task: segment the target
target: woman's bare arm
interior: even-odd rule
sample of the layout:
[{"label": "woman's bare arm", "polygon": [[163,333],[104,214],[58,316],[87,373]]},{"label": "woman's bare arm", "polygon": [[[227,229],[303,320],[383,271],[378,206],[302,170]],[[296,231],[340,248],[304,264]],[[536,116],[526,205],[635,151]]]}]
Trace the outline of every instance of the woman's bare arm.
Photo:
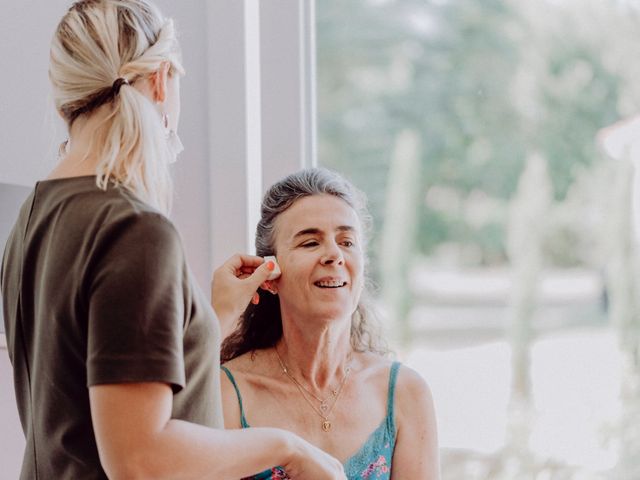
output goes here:
[{"label": "woman's bare arm", "polygon": [[276,465],[282,465],[292,479],[345,479],[342,465],[335,459],[292,434],[279,429],[261,428],[238,430],[218,430],[170,418],[173,394],[169,386],[161,383],[134,383],[127,384],[102,385],[90,387],[90,398],[92,417],[101,463],[110,479],[172,479],[239,478],[251,475]]},{"label": "woman's bare arm", "polygon": [[396,480],[410,479],[433,480],[440,480],[440,472],[436,420],[432,396],[428,385],[418,373],[408,368],[403,366],[399,372],[395,396],[395,413],[398,432],[392,464],[391,479]]}]

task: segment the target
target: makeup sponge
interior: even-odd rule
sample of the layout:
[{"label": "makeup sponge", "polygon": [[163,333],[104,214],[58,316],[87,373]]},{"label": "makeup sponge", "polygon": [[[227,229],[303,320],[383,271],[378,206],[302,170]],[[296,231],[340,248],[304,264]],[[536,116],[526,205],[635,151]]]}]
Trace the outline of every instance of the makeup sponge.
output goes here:
[{"label": "makeup sponge", "polygon": [[275,256],[265,256],[264,258],[265,262],[271,261],[274,263],[275,267],[268,277],[267,280],[274,280],[281,276],[281,270],[278,264]]}]

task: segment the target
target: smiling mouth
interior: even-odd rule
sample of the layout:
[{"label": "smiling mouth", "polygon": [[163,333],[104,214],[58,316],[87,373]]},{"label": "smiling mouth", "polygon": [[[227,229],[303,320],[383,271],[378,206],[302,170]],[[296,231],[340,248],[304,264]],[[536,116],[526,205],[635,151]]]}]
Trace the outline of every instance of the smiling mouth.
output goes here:
[{"label": "smiling mouth", "polygon": [[319,282],[314,282],[314,285],[321,288],[339,288],[343,287],[347,285],[347,282],[343,281],[317,281]]}]

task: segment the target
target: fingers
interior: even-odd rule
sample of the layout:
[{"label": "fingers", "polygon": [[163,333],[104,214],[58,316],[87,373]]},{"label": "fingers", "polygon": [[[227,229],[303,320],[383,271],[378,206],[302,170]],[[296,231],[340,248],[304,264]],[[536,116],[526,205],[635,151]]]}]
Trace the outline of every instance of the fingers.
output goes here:
[{"label": "fingers", "polygon": [[[241,254],[235,254],[226,261],[223,266],[227,271],[232,271],[235,276],[240,279],[246,279],[247,277],[251,277],[262,268],[259,274],[254,278],[255,282],[265,275],[267,276],[279,267],[273,262],[268,259],[276,257],[269,257],[263,258],[258,256]],[[264,279],[257,284],[260,285]]]},{"label": "fingers", "polygon": [[252,304],[256,305],[259,303],[260,297],[258,292],[255,292],[253,295],[251,302]]},{"label": "fingers", "polygon": [[[265,260],[261,257],[252,255],[240,254],[235,254],[226,261],[225,264],[226,266],[235,270],[255,269],[261,265]],[[250,270],[244,273],[252,273]]]},{"label": "fingers", "polygon": [[272,261],[267,261],[254,270],[254,272],[245,280],[250,283],[252,288],[256,290],[269,278],[270,274],[274,271],[275,267],[275,263]]},{"label": "fingers", "polygon": [[[249,267],[252,271],[251,275],[244,273],[237,278],[250,279],[250,283],[249,288],[256,289],[260,288],[268,290],[273,293],[275,293],[268,281],[271,275],[277,267],[274,261],[270,260],[267,260],[257,268],[253,268]],[[251,303],[255,305],[259,304],[260,298],[259,292],[255,291],[251,299]]]},{"label": "fingers", "polygon": [[238,278],[243,279],[253,274],[259,266],[264,265],[265,259],[259,256],[240,254],[235,254],[224,263],[221,268],[230,272]]},{"label": "fingers", "polygon": [[261,257],[250,255],[236,254],[228,259],[225,263],[214,272],[211,293],[212,304],[219,318],[224,319],[236,319],[250,302],[255,305],[259,303],[260,297],[257,291],[260,285],[264,283],[277,266],[273,261],[266,261]]}]

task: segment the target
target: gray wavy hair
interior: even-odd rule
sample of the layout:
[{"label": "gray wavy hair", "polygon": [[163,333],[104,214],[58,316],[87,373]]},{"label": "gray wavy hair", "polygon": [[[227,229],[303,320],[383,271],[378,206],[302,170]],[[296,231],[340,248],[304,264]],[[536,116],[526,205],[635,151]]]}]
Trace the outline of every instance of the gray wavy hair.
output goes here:
[{"label": "gray wavy hair", "polygon": [[[346,202],[356,212],[363,230],[362,234],[365,247],[371,224],[371,218],[366,208],[366,197],[341,175],[323,168],[312,168],[299,171],[286,177],[272,186],[264,196],[261,209],[261,218],[257,226],[255,243],[257,256],[275,255],[275,226],[278,216],[303,197],[326,194],[335,196]],[[260,292],[260,302],[256,305],[250,304],[241,317],[238,327],[223,343],[221,351],[221,359],[224,363],[249,351],[275,346],[282,336],[282,321],[279,301],[277,296]],[[367,261],[365,256],[365,285],[356,309],[352,316],[350,335],[352,348],[356,351],[368,351],[380,354],[389,353],[380,333],[379,319],[370,294],[372,285],[366,274]]]}]

